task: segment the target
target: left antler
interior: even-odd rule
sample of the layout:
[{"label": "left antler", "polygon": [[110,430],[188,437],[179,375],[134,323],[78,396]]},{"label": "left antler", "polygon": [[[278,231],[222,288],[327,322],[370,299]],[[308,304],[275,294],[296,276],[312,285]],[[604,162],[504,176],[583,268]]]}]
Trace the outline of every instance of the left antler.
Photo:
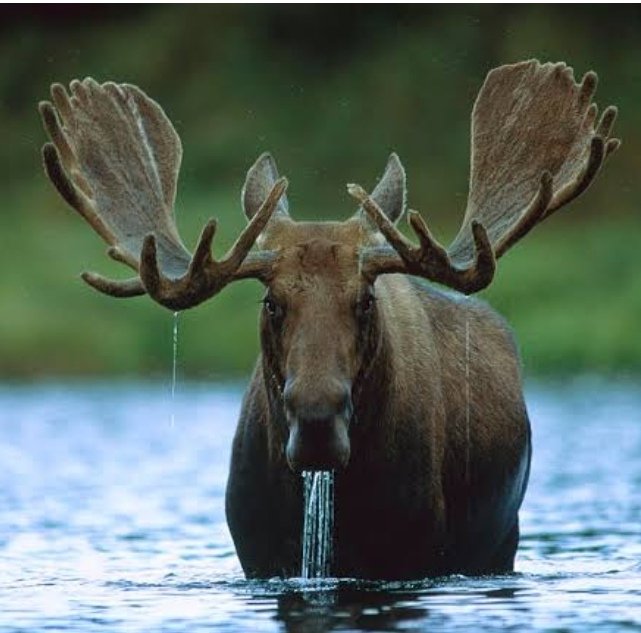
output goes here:
[{"label": "left antler", "polygon": [[161,107],[133,85],[108,83],[100,85],[89,78],[82,81],[72,81],[70,97],[62,85],[53,83],[51,90],[52,102],[42,102],[39,107],[45,128],[52,142],[42,147],[46,174],[67,203],[74,208],[111,247],[108,252],[112,258],[138,271],[139,275],[129,280],[112,281],[94,273],[83,273],[83,279],[95,289],[115,297],[129,297],[148,293],[154,300],[175,311],[190,308],[208,299],[234,280],[251,277],[262,279],[269,274],[274,254],[268,251],[248,253],[271,217],[287,187],[286,178],[278,179],[262,204],[225,257],[218,262],[212,258],[211,247],[216,228],[215,220],[210,221],[203,230],[193,256],[188,252],[179,236],[174,217],[174,203],[182,150],[180,139]]},{"label": "left antler", "polygon": [[475,103],[472,119],[472,167],[467,209],[460,231],[447,250],[431,236],[425,223],[417,212],[409,212],[408,220],[419,240],[417,247],[400,233],[366,192],[357,185],[348,185],[349,193],[359,200],[367,214],[387,240],[388,245],[366,248],[363,255],[363,272],[373,278],[379,274],[400,272],[425,277],[468,294],[477,292],[490,284],[494,276],[496,261],[535,226],[585,191],[595,178],[605,159],[620,147],[620,140],[609,137],[617,112],[612,106],[605,109],[595,129],[597,106],[590,103],[597,86],[597,75],[593,72],[586,73],[580,85],[574,81],[572,69],[563,64],[540,64],[536,60],[499,67],[489,73]]}]

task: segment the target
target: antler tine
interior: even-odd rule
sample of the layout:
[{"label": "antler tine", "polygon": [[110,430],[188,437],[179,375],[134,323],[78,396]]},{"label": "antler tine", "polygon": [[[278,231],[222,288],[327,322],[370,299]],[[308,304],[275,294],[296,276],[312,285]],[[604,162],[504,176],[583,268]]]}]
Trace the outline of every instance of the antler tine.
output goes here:
[{"label": "antler tine", "polygon": [[[597,125],[590,143],[589,154],[583,171],[556,193],[544,217],[547,217],[560,208],[575,199],[585,191],[596,178],[606,158],[613,154],[621,146],[621,140],[609,137],[618,114],[618,109],[614,106],[608,106],[603,112]],[[586,91],[585,86],[589,85],[588,94],[588,101],[592,98],[596,89],[597,75],[593,72],[588,72],[584,78],[581,87],[581,94]],[[596,117],[597,107],[593,102],[586,112],[584,125],[593,130]]]},{"label": "antler tine", "polygon": [[590,153],[583,172],[577,175],[575,179],[569,183],[555,194],[544,216],[545,219],[560,208],[566,205],[585,191],[594,180],[602,165],[605,157],[605,144],[603,138],[599,136],[595,136],[591,139],[590,146]]},{"label": "antler tine", "polygon": [[[88,214],[86,201],[67,176],[62,167],[57,148],[53,143],[45,143],[42,149],[43,166],[48,177],[54,185],[61,196],[70,206],[86,217]],[[50,111],[46,106],[50,105],[46,103],[41,104],[41,113],[44,115]]]},{"label": "antler tine", "polygon": [[[75,159],[56,112],[50,102],[40,102],[39,109],[46,131],[53,142],[44,144],[42,151],[44,167],[47,175],[65,201],[85,218],[106,241],[111,242],[115,239],[97,214],[91,200],[88,196],[89,188],[85,183],[83,188],[76,185],[67,175],[62,165],[63,162],[72,165]],[[138,277],[125,280],[111,280],[93,272],[84,272],[80,276],[87,284],[104,294],[121,298],[137,296],[145,294],[144,286]],[[53,84],[52,89],[52,97],[61,110],[69,117],[70,107],[66,93],[60,84]],[[136,269],[132,259],[114,245],[108,251],[109,257]],[[81,174],[76,172],[76,182]]]},{"label": "antler tine", "polygon": [[288,182],[285,177],[281,177],[274,184],[270,192],[260,208],[252,218],[234,244],[219,265],[224,266],[234,270],[238,269],[273,215],[281,198],[288,188]]},{"label": "antler tine", "polygon": [[447,251],[432,235],[425,221],[418,211],[410,209],[407,216],[408,222],[417,236],[419,240],[422,249],[424,253],[431,253],[435,257],[444,260],[447,258]]},{"label": "antler tine", "polygon": [[403,259],[409,258],[414,246],[395,226],[387,217],[378,205],[360,185],[352,183],[346,185],[349,194],[361,203],[369,218],[380,231],[388,242]]},{"label": "antler tine", "polygon": [[113,260],[119,263],[121,263],[137,271],[138,267],[135,261],[127,253],[122,250],[117,246],[111,246],[107,251],[107,255]]},{"label": "antler tine", "polygon": [[[112,234],[97,214],[91,200],[87,196],[67,175],[62,166],[58,147],[53,143],[45,143],[42,149],[43,164],[46,174],[64,200],[87,220],[98,234],[108,243],[113,244],[114,238]],[[49,103],[42,103],[41,112],[48,112],[51,107]]]},{"label": "antler tine", "polygon": [[206,224],[203,228],[199,237],[196,248],[189,266],[189,274],[195,274],[199,270],[205,268],[212,260],[212,245],[217,229],[217,220],[212,218]]},{"label": "antler tine", "polygon": [[73,154],[68,141],[61,127],[61,125],[55,110],[50,102],[44,101],[39,103],[39,110],[46,132],[60,153],[66,163],[70,163],[73,159]]},{"label": "antler tine", "polygon": [[[115,280],[109,279],[97,273],[86,271],[81,274],[81,279],[90,286],[101,293],[118,298],[126,298],[138,296],[146,294],[146,291],[139,276],[124,280]],[[115,261],[126,265],[136,270],[138,269],[125,254],[116,246],[112,246],[107,251],[108,256]]]},{"label": "antler tine", "polygon": [[419,246],[415,246],[398,230],[364,189],[358,185],[350,184],[347,191],[359,201],[373,223],[378,227],[390,246],[386,247],[376,246],[365,249],[363,271],[366,276],[374,277],[381,274],[400,272],[419,276],[445,284],[466,294],[477,292],[491,283],[495,270],[495,258],[489,238],[483,225],[473,221],[472,228],[475,250],[474,260],[468,267],[460,268],[453,264],[446,250],[431,234],[424,220],[417,211],[412,210],[408,211],[408,220],[419,241]]},{"label": "antler tine", "polygon": [[141,252],[139,268],[140,278],[144,287],[151,298],[165,305],[163,301],[161,300],[164,294],[160,288],[165,284],[170,284],[161,274],[158,263],[156,239],[155,234],[149,234],[144,239]]},{"label": "antler tine", "polygon": [[591,140],[589,156],[583,172],[556,194],[545,216],[547,217],[556,210],[572,201],[585,191],[595,179],[606,159],[619,149],[621,142],[618,138],[608,138],[618,114],[618,109],[614,106],[609,106],[603,112],[596,128],[596,134]]},{"label": "antler tine", "polygon": [[140,269],[140,277],[145,290],[155,301],[172,310],[184,310],[195,306],[208,299],[234,280],[251,277],[263,278],[268,274],[275,256],[272,251],[265,251],[252,258],[248,257],[250,250],[272,216],[288,184],[286,178],[279,178],[258,211],[246,227],[224,258],[219,261],[214,260],[211,254],[211,248],[216,229],[216,220],[210,220],[203,229],[187,271],[181,278],[173,279],[164,275],[158,264],[157,253],[157,242],[154,234],[150,234],[145,237],[141,253]]},{"label": "antler tine", "polygon": [[606,159],[619,149],[621,145],[621,140],[617,138],[610,138],[606,143],[605,153]]},{"label": "antler tine", "polygon": [[597,126],[596,130],[596,134],[604,139],[605,143],[605,157],[606,159],[619,148],[621,144],[621,140],[617,138],[610,138],[610,133],[618,115],[618,109],[614,106],[610,106],[605,109]]},{"label": "antler tine", "polygon": [[[579,86],[578,97],[579,108],[582,109],[589,105],[596,91],[598,84],[598,75],[593,71],[587,71],[584,75]],[[573,79],[573,74],[569,68],[571,74],[570,75]]]},{"label": "antler tine", "polygon": [[618,109],[614,106],[609,106],[604,110],[595,133],[605,139],[609,137],[611,130],[618,115]]},{"label": "antler tine", "polygon": [[52,83],[50,90],[51,97],[56,108],[63,120],[68,121],[72,119],[72,108],[69,97],[63,85],[59,83]]},{"label": "antler tine", "polygon": [[472,262],[469,266],[461,268],[453,263],[447,251],[431,234],[424,220],[417,211],[410,210],[408,214],[408,222],[419,238],[420,249],[414,256],[418,261],[418,270],[416,274],[447,285],[466,294],[477,292],[488,286],[494,277],[496,266],[496,257],[485,227],[479,222],[473,221],[471,226],[474,245],[474,257]]},{"label": "antler tine", "polygon": [[129,298],[146,294],[146,290],[139,277],[135,277],[127,280],[110,280],[96,273],[90,272],[82,272],[81,277],[88,285],[102,293],[117,298]]},{"label": "antler tine", "polygon": [[551,174],[546,170],[541,177],[539,189],[532,200],[519,219],[506,234],[503,235],[495,246],[495,254],[498,259],[514,244],[527,234],[537,223],[543,219],[548,211],[553,194],[553,179]]}]

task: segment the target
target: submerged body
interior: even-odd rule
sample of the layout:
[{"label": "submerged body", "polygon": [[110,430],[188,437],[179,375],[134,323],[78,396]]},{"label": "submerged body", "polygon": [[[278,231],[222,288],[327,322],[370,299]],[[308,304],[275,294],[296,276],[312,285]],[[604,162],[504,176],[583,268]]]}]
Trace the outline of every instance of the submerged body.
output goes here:
[{"label": "submerged body", "polygon": [[[529,424],[521,389],[518,357],[510,331],[500,317],[479,301],[441,291],[403,275],[390,275],[377,279],[378,334],[372,363],[352,388],[354,412],[350,425],[351,456],[346,468],[335,473],[335,542],[334,575],[344,577],[407,579],[453,573],[486,573],[511,571],[518,542],[518,512],[527,484],[531,452]],[[269,379],[269,369],[260,358],[246,394],[235,438],[227,494],[227,518],[243,569],[249,577],[298,576],[300,565],[303,503],[301,477],[289,469],[285,453],[286,417],[277,385]]]}]

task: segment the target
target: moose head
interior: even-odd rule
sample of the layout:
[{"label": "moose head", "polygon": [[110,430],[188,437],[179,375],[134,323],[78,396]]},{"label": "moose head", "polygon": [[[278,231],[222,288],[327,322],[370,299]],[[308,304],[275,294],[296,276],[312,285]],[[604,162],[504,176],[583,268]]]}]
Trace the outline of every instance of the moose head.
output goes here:
[{"label": "moose head", "polygon": [[[468,204],[460,231],[448,249],[437,243],[419,213],[410,210],[407,218],[419,242],[415,245],[396,228],[406,206],[405,172],[396,154],[390,156],[385,172],[370,195],[358,185],[348,185],[348,192],[360,203],[356,214],[344,222],[298,222],[289,214],[285,178],[280,177],[272,156],[264,153],[249,170],[241,197],[248,224],[227,254],[217,261],[210,252],[217,225],[213,219],[204,228],[192,255],[183,244],[174,221],[174,203],[182,149],[180,139],[161,107],[135,86],[108,82],[101,85],[91,79],[70,82],[70,95],[60,83],[51,87],[52,102],[40,103],[40,111],[51,142],[43,147],[45,171],[61,195],[110,246],[108,255],[137,271],[134,278],[118,282],[87,271],[82,277],[91,287],[117,298],[146,294],[170,310],[184,310],[204,302],[238,279],[258,278],[266,288],[260,320],[263,371],[274,409],[272,435],[278,439],[292,470],[345,468],[350,459],[350,427],[355,417],[355,398],[391,320],[404,303],[388,295],[379,301],[376,280],[381,275],[399,273],[422,277],[470,295],[490,285],[499,258],[541,222],[582,193],[596,177],[606,157],[619,147],[619,140],[608,137],[617,111],[607,107],[598,122],[596,105],[590,103],[598,81],[591,71],[577,84],[568,66],[530,61],[502,67],[490,72],[477,98],[472,117],[472,170]],[[415,333],[395,331],[395,337],[412,337]]]}]

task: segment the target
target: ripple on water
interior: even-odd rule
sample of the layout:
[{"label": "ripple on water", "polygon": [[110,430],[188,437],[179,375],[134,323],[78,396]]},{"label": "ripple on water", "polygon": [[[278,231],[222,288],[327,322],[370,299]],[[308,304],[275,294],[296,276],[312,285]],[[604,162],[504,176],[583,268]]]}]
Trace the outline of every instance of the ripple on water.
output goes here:
[{"label": "ripple on water", "polygon": [[641,472],[641,389],[590,382],[552,388],[535,384],[527,393],[535,444],[531,484],[522,513],[522,542],[515,575],[479,578],[452,577],[407,583],[376,583],[342,578],[244,581],[225,522],[223,495],[232,436],[241,392],[186,384],[175,392],[175,425],[169,419],[171,393],[165,387],[146,384],[58,385],[0,388],[0,631],[161,631],[380,630],[583,630],[616,631],[641,627],[641,557],[639,485]]}]

